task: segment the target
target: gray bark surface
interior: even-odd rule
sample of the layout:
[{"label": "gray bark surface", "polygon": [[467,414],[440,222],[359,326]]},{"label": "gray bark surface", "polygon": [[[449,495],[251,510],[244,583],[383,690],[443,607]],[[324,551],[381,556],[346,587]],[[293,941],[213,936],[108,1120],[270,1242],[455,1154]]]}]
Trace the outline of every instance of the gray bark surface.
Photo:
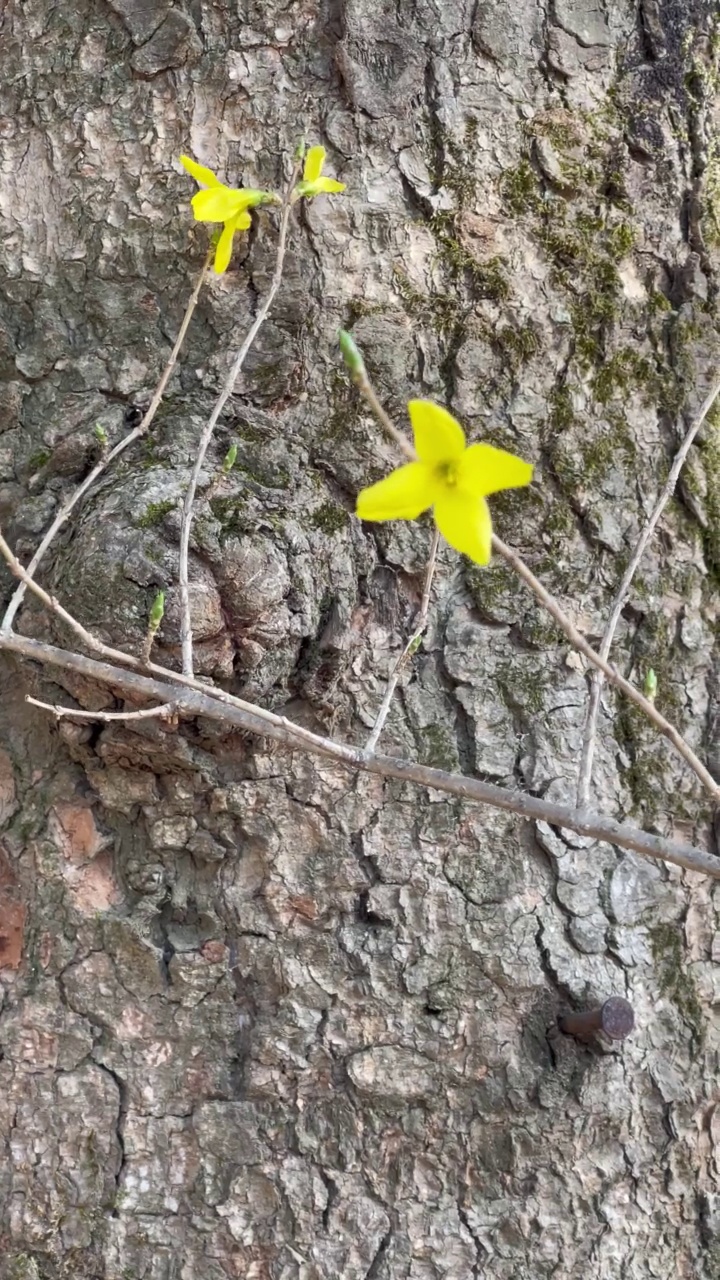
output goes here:
[{"label": "gray bark surface", "polygon": [[[295,220],[283,289],[215,437],[203,493],[235,440],[238,465],[198,506],[190,562],[197,670],[308,725],[361,743],[372,725],[390,668],[413,626],[431,534],[427,521],[361,527],[351,513],[358,489],[397,463],[338,364],[336,329],[351,326],[384,401],[402,426],[406,399],[420,394],[448,405],[470,432],[536,463],[534,487],[492,500],[498,532],[524,555],[590,639],[598,641],[626,561],[718,362],[718,42],[705,0],[326,0],[0,1],[0,524],[22,560],[97,456],[96,423],[116,442],[160,376],[208,241],[187,205],[195,188],[175,161],[186,150],[233,184],[279,188],[300,133],[328,147],[328,171],[348,184],[345,196],[308,201]],[[577,836],[284,751],[205,722],[60,725],[24,704],[25,692],[76,707],[118,709],[112,690],[7,657],[2,664],[0,795],[0,1280],[623,1280],[720,1277],[718,890],[712,881]],[[428,635],[394,701],[382,749],[572,803],[588,692],[585,668],[502,563],[480,571],[443,547]],[[273,272],[276,220],[263,210],[225,277],[211,279],[151,435],[100,481],[38,576],[107,643],[139,649],[157,589],[169,594],[157,655],[179,665],[177,559],[181,503],[203,421]],[[720,775],[716,721],[720,450],[712,422],[702,432],[627,603],[613,656],[636,682],[657,671],[658,704]],[[605,689],[592,800],[611,814],[711,848],[712,813],[689,772],[641,719]],[[557,1031],[557,1016],[616,994],[633,1002],[637,1030],[621,1047],[585,1046]],[[71,639],[31,601],[19,617],[21,631],[68,645]]]}]

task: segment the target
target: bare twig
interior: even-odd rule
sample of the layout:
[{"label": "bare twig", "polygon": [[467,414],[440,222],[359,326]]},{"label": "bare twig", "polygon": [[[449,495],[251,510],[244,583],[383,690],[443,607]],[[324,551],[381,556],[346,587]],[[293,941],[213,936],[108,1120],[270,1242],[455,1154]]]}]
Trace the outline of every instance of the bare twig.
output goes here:
[{"label": "bare twig", "polygon": [[430,788],[468,801],[490,805],[530,820],[540,821],[634,851],[643,855],[720,879],[720,859],[688,843],[665,839],[592,812],[569,808],[524,793],[514,792],[471,778],[446,772],[393,757],[374,755],[303,730],[302,739],[296,738],[297,727],[275,716],[272,724],[258,708],[222,704],[206,689],[175,685],[121,668],[11,632],[0,634],[0,649],[15,653],[33,661],[73,671],[123,691],[129,697],[167,700],[170,693],[175,711],[190,716],[203,716],[236,728],[273,739],[285,746],[327,757],[347,767]]},{"label": "bare twig", "polygon": [[49,704],[27,695],[25,701],[34,706],[51,712],[57,720],[68,718],[109,722],[141,720],[155,718],[168,719],[173,717],[176,713],[176,705],[170,702],[159,705],[130,712],[107,712],[68,708],[57,704]]},{"label": "bare twig", "polygon": [[[669,739],[715,800],[720,799],[720,787],[676,728],[659,713],[653,704],[590,646],[580,634],[552,595],[547,591],[520,557],[493,534],[492,547],[525,582],[568,637],[574,647],[580,652],[632,701],[636,704],[664,735]],[[373,392],[371,399],[367,390],[370,384],[363,366],[361,374],[355,374],[354,381],[375,413],[379,404]],[[407,439],[402,436],[404,451],[408,457],[416,458],[415,452]],[[391,425],[384,410],[380,405],[379,421],[387,429]],[[393,426],[393,438],[398,433]]]},{"label": "bare twig", "polygon": [[392,698],[402,670],[409,657],[415,653],[426,627],[432,583],[435,570],[439,539],[438,531],[434,530],[420,610],[414,632],[398,658],[391,672],[381,706],[365,749],[371,755],[375,750],[390,708]]},{"label": "bare twig", "polygon": [[567,636],[574,648],[580,652],[618,688],[643,711],[665,737],[669,739],[712,796],[717,800],[720,796],[720,788],[711,775],[676,728],[662,716],[651,701],[647,698],[589,645],[551,595],[534,576],[522,559],[497,537],[493,534],[493,548],[526,583]]},{"label": "bare twig", "polygon": [[377,420],[383,427],[410,461],[416,461],[417,455],[414,448],[405,435],[396,428],[378,398],[368,378],[363,365],[363,375],[358,376],[355,380],[358,388],[371,409]]},{"label": "bare twig", "polygon": [[[14,574],[24,581],[30,590],[50,611],[54,613],[75,633],[85,646],[110,662],[135,671],[146,670],[158,676],[163,680],[205,692],[211,699],[252,714],[256,719],[274,727],[284,729],[300,744],[307,739],[313,740],[313,735],[308,730],[253,704],[248,703],[217,687],[205,685],[191,676],[176,672],[156,664],[115,649],[98,640],[79,623],[61,604],[34,581],[16,558],[0,532],[0,553],[5,559]],[[14,633],[0,631],[0,638]]]},{"label": "bare twig", "polygon": [[[641,559],[668,502],[673,494],[681,471],[691,446],[720,393],[720,379],[710,390],[679,448],[665,483],[654,508],[640,535],[617,592],[599,651],[600,657],[607,660],[628,591]],[[589,800],[600,701],[604,679],[603,673],[597,669],[592,673],[589,701],[584,728],[583,744],[577,789],[577,802],[579,807],[585,806]]]},{"label": "bare twig", "polygon": [[143,668],[147,668],[150,663],[150,658],[156,634],[149,629],[142,644],[140,655],[140,663]]},{"label": "bare twig", "polygon": [[0,531],[0,552],[14,575],[19,579],[24,588],[28,589],[44,604],[47,609],[56,614],[79,638],[91,650],[112,661],[132,664],[134,659],[98,640],[77,621],[60,603],[57,599],[44,590],[32,577],[29,570],[22,565],[14,554]]},{"label": "bare twig", "polygon": [[[214,250],[209,250],[186,309],[177,338],[148,408],[140,423],[111,450],[102,456],[96,465],[61,508],[39,545],[27,567],[28,576],[32,579],[47,550],[82,498],[112,462],[147,432],[155,416],[185,338]],[[11,599],[2,621],[2,630],[9,630],[25,595],[28,584],[24,579],[17,587]]]},{"label": "bare twig", "polygon": [[288,229],[292,205],[291,196],[300,172],[300,164],[296,162],[283,199],[275,267],[269,290],[259,308],[254,321],[235,359],[203,431],[183,504],[180,546],[179,579],[181,607],[181,639],[183,672],[191,677],[193,673],[193,648],[189,588],[189,547],[195,498],[199,477],[214,430],[227,401],[234,390],[235,384],[249,352],[268,315],[281,284],[286,250]]}]

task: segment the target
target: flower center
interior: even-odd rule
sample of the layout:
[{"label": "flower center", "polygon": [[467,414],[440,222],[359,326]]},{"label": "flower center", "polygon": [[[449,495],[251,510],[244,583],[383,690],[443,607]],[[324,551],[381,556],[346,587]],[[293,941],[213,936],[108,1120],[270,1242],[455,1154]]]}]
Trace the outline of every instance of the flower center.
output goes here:
[{"label": "flower center", "polygon": [[457,464],[453,461],[439,463],[436,467],[435,472],[438,479],[446,486],[453,489],[457,484]]}]

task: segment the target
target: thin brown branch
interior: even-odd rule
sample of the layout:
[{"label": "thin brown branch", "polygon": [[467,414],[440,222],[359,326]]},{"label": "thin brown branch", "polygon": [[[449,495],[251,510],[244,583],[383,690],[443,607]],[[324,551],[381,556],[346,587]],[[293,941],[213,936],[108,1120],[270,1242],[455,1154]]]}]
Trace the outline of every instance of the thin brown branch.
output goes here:
[{"label": "thin brown branch", "polygon": [[154,718],[168,719],[173,717],[177,712],[176,704],[168,702],[159,705],[130,712],[108,712],[69,708],[56,704],[50,704],[26,695],[25,701],[30,704],[53,714],[56,720],[67,718],[108,722],[144,720]]},{"label": "thin brown branch", "polygon": [[361,372],[355,376],[354,381],[377,420],[391,438],[410,461],[417,461],[417,455],[413,446],[404,434],[396,428],[377,396],[363,364]]},{"label": "thin brown branch", "polygon": [[148,629],[140,653],[140,665],[144,668],[148,668],[150,664],[150,660],[156,634],[153,630]]},{"label": "thin brown branch", "polygon": [[414,632],[399,656],[391,672],[381,706],[371,733],[368,739],[365,750],[370,754],[374,752],[389,712],[391,701],[401,673],[409,657],[415,653],[427,625],[431,588],[435,570],[439,540],[439,532],[434,529],[420,610]]},{"label": "thin brown branch", "polygon": [[[686,434],[675,457],[666,481],[655,506],[640,535],[617,592],[599,651],[600,657],[607,660],[630,586],[641,559],[665,508],[673,494],[680,474],[691,446],[720,393],[720,379],[711,389]],[[603,673],[597,669],[592,673],[589,701],[584,728],[582,753],[577,786],[577,802],[579,807],[586,805],[589,800],[600,701],[604,679]]]},{"label": "thin brown branch", "polygon": [[[212,249],[206,257],[187,306],[175,343],[149,405],[140,423],[111,450],[104,455],[61,508],[40,543],[27,567],[28,579],[33,579],[37,569],[49,547],[84,495],[95,483],[112,462],[148,431],[160,404],[166,387],[174,368],[196,306],[212,255]],[[29,583],[23,579],[17,587],[11,599],[2,621],[2,630],[10,630]]]},{"label": "thin brown branch", "polygon": [[180,546],[179,579],[181,607],[181,640],[183,673],[193,676],[193,647],[189,587],[189,547],[197,485],[211,439],[220,416],[233,390],[248,354],[266,319],[281,285],[292,204],[291,198],[301,167],[298,162],[294,168],[283,199],[275,267],[269,290],[259,308],[254,321],[235,359],[203,431],[183,504]]},{"label": "thin brown branch", "polygon": [[300,741],[295,734],[296,727],[276,716],[271,724],[258,708],[245,709],[220,702],[208,692],[178,684],[173,687],[162,681],[13,633],[0,633],[0,650],[10,651],[33,661],[76,672],[113,687],[131,697],[167,701],[170,693],[175,711],[190,716],[204,716],[225,725],[273,739],[284,746],[327,757],[347,767],[433,789],[465,801],[486,804],[531,820],[539,821],[635,851],[643,855],[720,879],[720,859],[686,842],[668,840],[592,812],[569,808],[523,793],[513,792],[472,778],[456,775],[393,757],[366,754],[362,749],[347,746],[304,730]]},{"label": "thin brown branch", "polygon": [[0,531],[0,552],[14,576],[18,578],[21,584],[39,599],[49,611],[55,614],[74,632],[86,647],[111,661],[133,664],[133,660],[127,655],[99,641],[76,620],[60,603],[57,599],[44,590],[32,577],[29,570],[22,565],[14,554]]},{"label": "thin brown branch", "polygon": [[664,736],[668,738],[714,799],[720,798],[720,787],[679,732],[636,687],[627,680],[589,645],[551,595],[535,577],[522,559],[497,537],[493,534],[493,549],[505,560],[530,588],[567,636],[574,648],[584,655],[610,681],[644,712]]},{"label": "thin brown branch", "polygon": [[[110,662],[137,671],[146,670],[158,676],[163,680],[205,692],[211,699],[247,712],[271,726],[287,730],[299,743],[313,736],[308,730],[253,704],[248,703],[217,687],[205,685],[196,679],[118,650],[99,641],[78,622],[60,603],[33,580],[14,555],[0,531],[0,553],[5,559],[14,574],[19,577],[45,606],[65,623],[85,646]],[[14,634],[0,631],[0,638]]]}]

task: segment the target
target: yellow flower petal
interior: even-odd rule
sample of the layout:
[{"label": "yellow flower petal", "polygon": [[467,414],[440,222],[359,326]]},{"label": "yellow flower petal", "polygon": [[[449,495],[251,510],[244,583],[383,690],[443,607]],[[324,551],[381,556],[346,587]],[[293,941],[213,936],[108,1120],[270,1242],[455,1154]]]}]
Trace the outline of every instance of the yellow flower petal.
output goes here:
[{"label": "yellow flower petal", "polygon": [[533,467],[516,456],[487,444],[478,443],[468,447],[461,458],[458,468],[457,483],[466,492],[477,496],[489,494],[506,489],[526,486],[532,481]]},{"label": "yellow flower petal", "polygon": [[220,222],[227,222],[241,210],[247,206],[241,191],[232,189],[220,185],[214,188],[198,192],[191,200],[191,204],[195,218],[199,221]]},{"label": "yellow flower petal", "polygon": [[180,161],[188,173],[198,182],[210,187],[214,187],[222,185],[212,171],[208,168],[196,162],[190,157],[186,155],[180,155]]},{"label": "yellow flower petal", "polygon": [[356,513],[362,520],[379,521],[391,519],[414,519],[431,506],[438,492],[438,485],[430,469],[421,463],[413,462],[396,469],[386,478],[360,492],[357,500]]},{"label": "yellow flower petal", "polygon": [[317,179],[313,185],[317,193],[338,193],[343,192],[346,188],[346,184],[340,182],[331,178],[322,176]]},{"label": "yellow flower petal", "polygon": [[303,181],[314,183],[320,177],[322,170],[326,154],[325,149],[321,146],[316,146],[309,149],[306,156],[303,173]]},{"label": "yellow flower petal", "polygon": [[456,488],[444,490],[434,504],[434,520],[441,534],[454,549],[466,555],[478,564],[488,564],[491,554],[492,523],[488,506],[483,497],[472,497]]},{"label": "yellow flower petal", "polygon": [[217,274],[221,274],[225,272],[229,264],[232,252],[233,237],[235,232],[235,221],[232,220],[226,223],[220,236],[217,244],[214,264],[214,269]]},{"label": "yellow flower petal", "polygon": [[461,427],[449,412],[429,401],[421,400],[413,400],[407,405],[413,429],[416,451],[421,461],[431,465],[458,460],[465,449],[465,436]]},{"label": "yellow flower petal", "polygon": [[221,274],[225,272],[229,264],[232,252],[233,239],[235,232],[245,230],[250,227],[252,220],[250,214],[245,211],[241,211],[233,218],[226,222],[217,244],[214,265],[215,272]]}]

